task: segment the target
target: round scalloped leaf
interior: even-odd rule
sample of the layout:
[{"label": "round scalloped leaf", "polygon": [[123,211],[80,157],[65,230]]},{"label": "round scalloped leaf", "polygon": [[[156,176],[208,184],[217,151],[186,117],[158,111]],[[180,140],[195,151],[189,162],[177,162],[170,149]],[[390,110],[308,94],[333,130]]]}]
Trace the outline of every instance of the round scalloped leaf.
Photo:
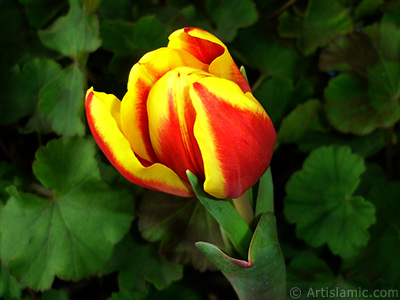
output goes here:
[{"label": "round scalloped leaf", "polygon": [[288,12],[284,12],[280,17],[279,32],[282,37],[297,38],[297,45],[299,49],[304,55],[308,55],[315,51],[319,47],[327,45],[329,41],[339,35],[347,33],[353,30],[352,21],[347,10],[336,1],[328,0],[310,0],[303,18],[296,16],[291,16]]},{"label": "round scalloped leaf", "polygon": [[150,191],[146,191],[141,199],[138,206],[139,228],[144,238],[151,241],[161,241],[160,253],[173,263],[186,264],[191,263],[198,270],[203,271],[213,267],[211,263],[195,246],[196,241],[208,241],[220,246],[224,244],[219,225],[210,214],[197,199],[177,197],[172,195]]},{"label": "round scalloped leaf", "polygon": [[148,291],[148,282],[152,283],[159,291],[170,286],[172,282],[181,279],[183,275],[183,269],[182,265],[170,263],[159,253],[159,245],[156,243],[146,243],[134,241],[131,236],[127,235],[116,247],[112,258],[108,264],[107,272],[119,271],[118,279],[120,288],[131,291],[138,292],[144,294]]},{"label": "round scalloped leaf", "polygon": [[319,148],[313,151],[305,161],[301,170],[294,173],[286,186],[287,195],[285,199],[285,214],[288,221],[296,224],[296,234],[312,246],[320,246],[327,243],[332,252],[346,258],[356,255],[369,239],[367,228],[375,222],[375,209],[373,205],[359,196],[352,196],[360,181],[360,176],[365,170],[364,161],[359,155],[352,153],[349,147],[330,146]]},{"label": "round scalloped leaf", "polygon": [[[121,189],[115,190],[110,188],[99,178],[94,156],[94,148],[92,142],[80,139],[63,139],[50,142],[46,148],[39,150],[38,158],[34,168],[39,175],[39,179],[56,191],[55,196],[53,191],[42,188],[37,188],[41,193],[46,194],[49,198],[44,198],[31,194],[19,193],[15,187],[7,189],[11,197],[1,212],[0,229],[0,252],[2,260],[9,267],[10,273],[16,277],[18,281],[36,290],[44,290],[50,288],[55,276],[67,280],[78,280],[97,273],[111,257],[114,246],[120,240],[129,229],[133,216],[133,203],[130,193],[126,190]],[[69,162],[72,167],[67,167]],[[78,166],[81,161],[82,167]],[[92,172],[96,175],[88,174]]]},{"label": "round scalloped leaf", "polygon": [[44,45],[67,56],[76,57],[78,53],[83,51],[88,52],[92,52],[101,46],[101,42],[99,32],[99,25],[97,17],[88,13],[85,8],[81,7],[78,0],[69,0],[70,9],[67,15],[59,18],[58,20],[47,29],[39,32],[40,37]]},{"label": "round scalloped leaf", "polygon": [[75,63],[61,71],[61,73],[51,81],[41,90],[40,95],[39,107],[44,116],[50,121],[55,132],[61,135],[71,136],[76,135],[83,135],[85,128],[80,115],[84,99],[84,75],[82,71],[76,63]]},{"label": "round scalloped leaf", "polygon": [[256,22],[258,17],[256,7],[252,0],[224,0],[220,1],[206,0],[206,7],[207,11],[211,18],[216,24],[216,30],[215,35],[219,37],[224,41],[232,41],[236,35],[236,31],[238,28],[250,26]]},{"label": "round scalloped leaf", "polygon": [[325,90],[325,96],[327,101],[326,106],[326,114],[331,124],[338,130],[344,133],[352,133],[360,135],[364,135],[370,133],[377,128],[386,128],[391,126],[400,119],[400,107],[397,102],[387,101],[381,101],[379,107],[375,108],[372,104],[372,100],[368,97],[368,93],[372,93],[377,97],[382,96],[384,92],[377,88],[373,89],[374,85],[369,89],[365,82],[350,74],[343,74],[331,80]]}]

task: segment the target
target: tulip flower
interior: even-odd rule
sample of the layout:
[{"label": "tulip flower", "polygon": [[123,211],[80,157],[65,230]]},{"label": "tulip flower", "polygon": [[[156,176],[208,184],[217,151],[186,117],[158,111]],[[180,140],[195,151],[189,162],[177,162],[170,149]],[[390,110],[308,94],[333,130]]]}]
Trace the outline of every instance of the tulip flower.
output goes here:
[{"label": "tulip flower", "polygon": [[135,184],[151,189],[186,197],[193,196],[194,194],[185,171],[189,170],[202,180],[205,192],[217,198],[235,198],[240,196],[256,182],[269,166],[276,138],[276,134],[270,118],[257,100],[253,97],[249,84],[234,62],[225,45],[213,35],[201,29],[195,28],[184,28],[171,33],[168,46],[145,54],[132,68],[129,75],[126,94],[121,101],[113,95],[100,92],[89,89],[86,97],[86,113],[89,126],[96,141],[110,162],[122,175]]}]

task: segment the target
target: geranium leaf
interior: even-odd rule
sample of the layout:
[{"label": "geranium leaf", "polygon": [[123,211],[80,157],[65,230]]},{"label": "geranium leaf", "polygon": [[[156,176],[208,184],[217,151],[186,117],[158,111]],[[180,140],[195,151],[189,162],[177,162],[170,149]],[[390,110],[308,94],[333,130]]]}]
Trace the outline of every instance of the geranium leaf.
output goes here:
[{"label": "geranium leaf", "polygon": [[276,38],[271,34],[266,35],[265,32],[255,29],[254,26],[247,28],[238,30],[238,34],[233,43],[234,54],[238,56],[244,62],[246,66],[259,70],[269,76],[290,78],[296,74],[300,74],[307,65],[308,61],[300,56],[296,49],[289,43]]},{"label": "geranium leaf", "polygon": [[[325,95],[327,99],[327,117],[336,129],[343,132],[349,132],[357,134],[366,134],[378,128],[385,128],[393,126],[400,118],[400,107],[399,103],[400,91],[400,30],[392,23],[384,22],[379,25],[375,24],[366,28],[361,32],[355,32],[336,39],[322,52],[320,59],[320,68],[327,70],[339,70],[349,72],[331,80],[325,91]],[[369,51],[359,51],[359,49],[369,49]]]},{"label": "geranium leaf", "polygon": [[159,193],[151,191],[146,191],[143,195],[138,206],[139,228],[144,238],[151,241],[161,241],[161,245],[160,252],[170,261],[174,263],[186,264],[190,263],[197,269],[204,271],[212,266],[206,257],[196,248],[195,243],[199,241],[208,241],[221,246],[224,244],[218,223],[212,217],[196,198],[182,198],[163,193]]},{"label": "geranium leaf", "polygon": [[364,135],[370,133],[378,127],[391,127],[396,121],[400,119],[400,106],[395,102],[391,102],[381,103],[380,108],[375,108],[371,105],[371,101],[368,97],[368,87],[366,83],[355,76],[348,74],[344,74],[330,80],[328,86],[325,90],[325,96],[327,100],[326,109],[327,116],[331,124],[338,130],[345,133],[351,132],[355,134]]},{"label": "geranium leaf", "polygon": [[68,297],[66,293],[62,290],[59,290],[51,289],[44,292],[43,292],[41,300],[68,300]]},{"label": "geranium leaf", "polygon": [[299,141],[307,131],[310,128],[320,127],[322,130],[322,125],[320,125],[318,116],[321,111],[321,105],[319,100],[313,99],[315,100],[310,100],[305,103],[299,105],[283,120],[278,132],[277,137],[277,141],[285,143],[290,143]]},{"label": "geranium leaf", "polygon": [[56,20],[55,23],[45,30],[38,32],[44,45],[65,55],[65,56],[76,57],[81,52],[92,52],[101,46],[101,42],[99,32],[99,24],[97,18],[86,11],[85,8],[80,5],[78,0],[69,0],[70,8],[68,14]]},{"label": "geranium leaf", "polygon": [[65,138],[63,139],[50,141],[46,146],[39,149],[36,154],[36,160],[33,166],[34,173],[44,186],[53,190],[56,195],[62,195],[68,193],[73,190],[90,181],[100,180],[100,175],[98,166],[96,160],[87,158],[95,156],[95,145],[84,139],[75,139]]},{"label": "geranium leaf", "polygon": [[159,252],[159,248],[157,243],[150,243],[136,242],[128,235],[123,241],[116,246],[115,252],[111,261],[112,269],[119,270],[119,284],[120,288],[139,293],[146,294],[149,282],[153,284],[159,290],[167,288],[172,282],[181,279],[183,275],[183,269],[182,265],[169,263]]},{"label": "geranium leaf", "polygon": [[0,298],[9,299],[18,299],[21,297],[22,291],[24,288],[24,286],[17,282],[17,280],[11,275],[10,274],[8,269],[6,265],[0,263]]},{"label": "geranium leaf", "polygon": [[400,267],[400,240],[399,235],[400,221],[400,215],[398,207],[398,196],[400,193],[400,182],[396,181],[392,182],[384,182],[381,181],[377,184],[373,185],[366,197],[376,206],[377,212],[377,224],[371,228],[371,239],[367,247],[359,256],[345,261],[344,268],[350,277],[356,274],[364,274],[370,281],[381,280],[393,286],[400,286],[400,275],[398,271]]},{"label": "geranium leaf", "polygon": [[[272,77],[264,82],[259,89],[254,92],[255,97],[257,98],[266,110],[274,124],[277,128],[278,125],[287,114],[299,104],[309,99],[313,93],[313,88],[311,84],[303,80],[299,80],[295,85],[292,79],[276,77]],[[279,102],[275,100],[279,98]]]},{"label": "geranium leaf", "polygon": [[359,196],[352,196],[359,183],[360,176],[365,170],[363,159],[356,154],[352,154],[349,147],[330,146],[315,149],[305,161],[301,170],[294,173],[286,186],[285,213],[287,220],[291,223],[296,223],[296,231],[298,236],[313,246],[320,246],[326,242],[332,252],[346,258],[356,255],[369,239],[367,228],[375,222],[375,209],[373,205]]},{"label": "geranium leaf", "polygon": [[[125,190],[112,190],[102,181],[91,176],[87,180],[82,175],[87,175],[86,170],[79,168],[71,168],[57,169],[66,165],[65,156],[69,158],[72,165],[76,165],[73,160],[84,161],[90,161],[86,164],[95,174],[99,172],[94,167],[94,147],[91,141],[75,139],[64,139],[51,142],[48,147],[40,150],[50,157],[39,155],[35,167],[41,166],[42,170],[39,174],[40,180],[48,183],[52,187],[57,187],[57,192],[55,196],[50,189],[41,191],[50,198],[44,198],[28,193],[20,193],[14,188],[7,189],[11,197],[2,211],[0,225],[1,238],[0,243],[0,252],[2,259],[8,266],[11,272],[18,280],[34,289],[41,290],[49,289],[55,276],[68,280],[78,280],[98,272],[112,255],[113,247],[123,236],[129,228],[133,217],[133,204],[130,194]],[[72,183],[70,179],[75,176],[82,181],[80,185],[58,185],[63,180],[50,180],[47,176],[55,176],[63,178]]]},{"label": "geranium leaf", "polygon": [[255,23],[258,17],[257,11],[254,3],[250,0],[224,0],[217,2],[211,0],[207,0],[206,5],[207,11],[211,18],[215,23],[217,27],[215,34],[218,36],[224,41],[228,42],[233,40],[236,34],[236,29],[249,26]]},{"label": "geranium leaf", "polygon": [[4,97],[0,104],[0,119],[2,123],[10,124],[16,122],[21,118],[32,114],[36,109],[39,99],[39,93],[43,86],[56,77],[61,70],[61,66],[52,60],[44,59],[33,59],[24,64],[22,67],[16,66],[10,72],[3,83],[1,90],[2,96]]},{"label": "geranium leaf", "polygon": [[63,0],[62,1],[42,0],[38,0],[34,1],[30,0],[19,0],[20,3],[25,6],[26,14],[30,24],[36,28],[40,29],[41,28],[54,18],[55,15],[63,8],[67,1]]},{"label": "geranium leaf", "polygon": [[155,16],[146,16],[137,21],[136,23],[118,20],[116,21],[109,21],[104,18],[101,22],[101,35],[103,39],[102,47],[108,50],[121,54],[132,55],[133,52],[138,52],[137,57],[148,51],[164,46],[167,40],[168,34],[166,30]]},{"label": "geranium leaf", "polygon": [[337,2],[332,0],[310,0],[303,18],[296,16],[291,16],[288,12],[284,12],[280,17],[279,33],[282,37],[297,38],[297,45],[299,49],[304,55],[308,55],[315,51],[319,47],[327,45],[331,39],[339,35],[352,31],[352,21],[346,9]]},{"label": "geranium leaf", "polygon": [[83,73],[76,63],[75,63],[65,69],[55,78],[51,81],[41,90],[39,106],[43,114],[51,123],[56,133],[69,136],[76,135],[83,135],[84,131],[84,126],[80,115],[84,99],[84,77]]}]

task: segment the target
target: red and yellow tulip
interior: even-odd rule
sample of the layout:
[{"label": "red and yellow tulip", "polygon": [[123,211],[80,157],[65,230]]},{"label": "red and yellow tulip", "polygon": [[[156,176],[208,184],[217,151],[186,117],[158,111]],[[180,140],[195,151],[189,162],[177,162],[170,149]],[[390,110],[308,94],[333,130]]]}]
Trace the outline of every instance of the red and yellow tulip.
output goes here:
[{"label": "red and yellow tulip", "polygon": [[168,46],[145,54],[131,69],[128,81],[127,92],[121,101],[113,95],[100,92],[89,89],[86,97],[86,112],[89,126],[99,146],[112,164],[122,175],[132,182],[144,187],[181,196],[193,196],[194,193],[186,175],[186,170],[193,172],[196,176],[204,181],[204,191],[217,198],[233,198],[238,197],[251,187],[268,168],[276,139],[276,134],[271,121],[264,109],[253,96],[246,80],[237,67],[226,47],[221,41],[211,34],[198,28],[184,28],[171,33]]}]

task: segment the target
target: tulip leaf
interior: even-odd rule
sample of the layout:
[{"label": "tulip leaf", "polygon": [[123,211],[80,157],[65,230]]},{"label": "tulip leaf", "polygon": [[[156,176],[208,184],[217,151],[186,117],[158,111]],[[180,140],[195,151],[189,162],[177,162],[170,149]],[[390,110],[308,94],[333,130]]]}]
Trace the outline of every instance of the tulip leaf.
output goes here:
[{"label": "tulip leaf", "polygon": [[66,135],[70,136],[75,135],[83,135],[85,128],[81,119],[81,111],[84,100],[84,78],[83,73],[76,63],[75,63],[65,69],[56,77],[51,81],[41,90],[39,106],[45,117],[50,121],[55,132],[61,135]]},{"label": "tulip leaf", "polygon": [[275,216],[271,213],[265,213],[261,218],[253,236],[248,253],[249,261],[238,260],[228,256],[224,253],[216,246],[208,243],[202,242],[197,243],[197,247],[217,266],[228,279],[238,295],[240,299],[283,299],[286,292],[286,286],[284,260],[280,249],[276,231]]},{"label": "tulip leaf", "polygon": [[99,25],[97,17],[88,13],[85,8],[80,5],[78,0],[69,0],[70,8],[67,15],[59,18],[47,29],[39,32],[39,34],[44,45],[61,53],[66,56],[75,57],[75,59],[80,52],[92,52],[100,47],[101,43],[99,32]]},{"label": "tulip leaf", "polygon": [[277,141],[284,143],[291,143],[299,141],[310,128],[316,129],[323,129],[320,121],[319,120],[319,114],[321,111],[321,105],[319,100],[314,99],[306,102],[306,103],[298,105],[282,122],[277,135]]},{"label": "tulip leaf", "polygon": [[369,191],[366,197],[376,206],[377,214],[377,224],[371,228],[371,239],[368,245],[360,255],[354,258],[345,261],[344,268],[350,277],[356,274],[364,274],[371,281],[382,280],[394,286],[400,286],[400,275],[398,271],[400,267],[400,238],[399,234],[400,222],[400,215],[398,207],[398,202],[400,191],[400,181],[386,182],[381,180],[378,184],[375,183]]},{"label": "tulip leaf", "polygon": [[254,24],[257,20],[258,16],[255,4],[250,0],[222,0],[218,2],[211,0],[207,0],[206,5],[207,11],[211,18],[215,23],[217,28],[214,34],[224,41],[229,42],[235,38],[237,29],[242,27],[246,27]]},{"label": "tulip leaf", "polygon": [[270,166],[261,178],[260,178],[256,204],[255,215],[256,220],[259,220],[262,215],[267,212],[274,213],[274,190],[273,186],[271,169]]},{"label": "tulip leaf", "polygon": [[148,286],[148,282],[152,283],[159,290],[167,288],[174,281],[181,279],[183,275],[183,269],[182,265],[169,263],[159,252],[158,244],[154,243],[145,243],[135,241],[128,235],[116,247],[112,259],[109,264],[107,271],[114,271],[119,270],[119,275],[118,279],[120,288],[131,291],[146,294]]},{"label": "tulip leaf", "polygon": [[195,246],[195,242],[203,240],[222,246],[224,244],[219,225],[196,198],[184,198],[162,193],[151,191],[145,191],[138,205],[139,228],[144,238],[153,242],[157,241],[161,241],[160,253],[164,255],[169,262],[183,264],[192,264],[197,270],[204,271],[213,266]]},{"label": "tulip leaf", "polygon": [[350,148],[337,146],[320,147],[313,151],[305,161],[301,170],[294,173],[286,185],[285,214],[288,221],[296,224],[296,234],[312,246],[320,246],[326,243],[333,253],[345,258],[356,255],[367,243],[369,239],[368,229],[375,221],[375,209],[373,205],[362,197],[353,195],[360,181],[360,176],[365,170],[364,161],[360,156],[351,152]]},{"label": "tulip leaf", "polygon": [[290,15],[286,10],[280,17],[280,24],[278,29],[281,36],[287,38],[297,38],[297,46],[303,55],[308,55],[314,52],[318,47],[322,47],[328,45],[329,41],[339,35],[347,33],[353,30],[352,21],[347,10],[336,1],[330,0],[310,0],[303,17]]},{"label": "tulip leaf", "polygon": [[25,63],[23,67],[15,66],[6,78],[1,91],[3,98],[0,104],[0,119],[2,123],[10,124],[15,122],[22,118],[31,114],[34,112],[38,104],[40,91],[46,84],[57,76],[61,70],[61,66],[52,60],[46,59],[34,59]]},{"label": "tulip leaf", "polygon": [[[14,186],[7,189],[11,197],[2,210],[0,224],[0,251],[3,262],[7,264],[11,273],[22,283],[38,290],[48,289],[51,285],[55,276],[67,280],[78,280],[98,272],[111,257],[114,245],[122,238],[129,228],[132,220],[133,203],[130,194],[125,190],[111,190],[100,178],[94,157],[95,153],[94,143],[81,139],[65,139],[51,141],[47,146],[39,150],[34,168],[39,180],[46,186],[54,188],[54,192],[38,186],[37,191],[47,198],[28,193],[20,193]],[[77,166],[81,161],[88,170],[69,166]],[[74,177],[80,180],[79,184],[69,185]],[[58,177],[57,181],[50,177]]]},{"label": "tulip leaf", "polygon": [[241,257],[246,257],[252,234],[252,232],[248,224],[243,219],[230,202],[226,200],[217,199],[209,195],[203,190],[203,186],[195,175],[189,171],[187,171],[188,178],[195,192],[198,199],[219,224],[229,237],[234,247],[238,252]]}]

